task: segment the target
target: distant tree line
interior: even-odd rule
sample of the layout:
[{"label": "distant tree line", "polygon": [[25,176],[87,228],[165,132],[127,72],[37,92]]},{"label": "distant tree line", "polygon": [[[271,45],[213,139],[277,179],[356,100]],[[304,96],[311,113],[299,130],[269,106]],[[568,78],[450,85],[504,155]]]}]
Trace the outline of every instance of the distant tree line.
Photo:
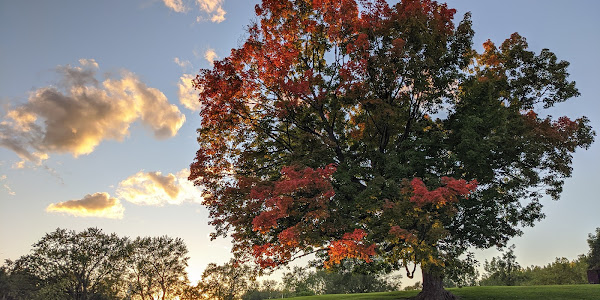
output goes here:
[{"label": "distant tree line", "polygon": [[484,268],[486,272],[480,281],[480,285],[485,286],[507,286],[530,285],[556,285],[579,284],[584,284],[588,282],[587,277],[588,264],[586,255],[580,255],[577,259],[571,260],[564,258],[555,258],[555,261],[543,266],[532,266],[524,268],[517,263],[513,252],[513,247],[500,257],[494,257],[490,262],[486,261]]},{"label": "distant tree line", "polygon": [[588,283],[587,270],[600,269],[600,228],[597,228],[595,233],[589,235],[587,241],[590,248],[589,252],[586,254],[579,255],[577,259],[570,260],[564,257],[557,258],[552,262],[543,266],[536,266],[522,267],[516,260],[516,256],[514,253],[514,245],[510,247],[501,256],[495,257],[490,261],[485,260],[484,267],[485,272],[480,280],[468,285],[497,286],[540,285],[557,285],[584,284]]},{"label": "distant tree line", "polygon": [[[235,299],[252,300],[270,299],[329,294],[342,294],[376,292],[395,291],[400,289],[399,276],[390,276],[379,273],[357,273],[347,269],[325,270],[299,267],[295,267],[283,274],[281,282],[270,280],[257,281],[253,274],[257,274],[247,265],[240,265],[233,260],[223,265],[210,264],[203,274],[202,279],[199,285],[208,299],[231,300]],[[351,264],[355,261],[349,261],[345,263]]]},{"label": "distant tree line", "polygon": [[[240,263],[233,259],[221,265],[210,263],[204,271],[200,282],[195,285],[190,284],[186,270],[189,257],[187,248],[182,239],[165,236],[128,238],[104,233],[98,228],[89,228],[81,232],[59,229],[47,234],[34,244],[30,254],[25,255],[14,261],[8,260],[0,268],[0,300],[53,300],[63,299],[86,300],[147,300],[168,300],[172,299],[189,300],[209,299],[222,300],[253,300],[283,298],[312,295],[395,291],[400,289],[400,276],[389,276],[383,271],[373,272],[376,268],[357,260],[347,259],[338,266],[329,270],[295,267],[283,274],[281,282],[270,280],[257,281],[257,268]],[[476,269],[454,266],[457,276],[449,276],[443,280],[446,287],[485,285],[550,285],[587,283],[586,270],[600,269],[600,227],[595,234],[590,234],[588,240],[590,251],[574,260],[559,258],[544,266],[521,267],[514,253],[514,246],[508,248],[502,255],[484,263],[485,273],[481,277]],[[404,290],[422,289],[421,283],[417,282]]]},{"label": "distant tree line", "polygon": [[[484,274],[481,276],[477,270],[473,268],[460,268],[460,266],[454,268],[456,272],[457,276],[444,278],[443,283],[445,288],[469,286],[516,286],[539,285],[559,285],[582,284],[588,283],[587,270],[600,270],[600,228],[597,228],[595,233],[589,234],[587,241],[590,249],[588,253],[579,255],[576,259],[570,260],[564,257],[558,258],[544,266],[536,266],[522,267],[517,261],[514,251],[514,245],[503,251],[502,255],[493,258],[489,261],[484,261]],[[417,290],[422,288],[421,282],[416,282],[414,285],[405,287],[404,290]]]}]

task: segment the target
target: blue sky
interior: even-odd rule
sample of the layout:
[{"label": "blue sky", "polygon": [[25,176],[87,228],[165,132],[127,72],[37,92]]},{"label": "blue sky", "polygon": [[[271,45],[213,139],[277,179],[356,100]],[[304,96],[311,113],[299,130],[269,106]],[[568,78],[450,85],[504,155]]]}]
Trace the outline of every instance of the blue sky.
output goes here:
[{"label": "blue sky", "polygon": [[[201,68],[211,68],[210,59],[224,57],[244,40],[246,27],[254,17],[254,1],[239,0],[21,1],[0,0],[0,162],[0,260],[15,259],[28,252],[34,242],[57,227],[79,230],[92,226],[129,237],[166,235],[184,238],[190,251],[190,278],[197,281],[208,262],[222,263],[229,259],[229,243],[225,240],[210,241],[207,212],[199,203],[199,191],[185,182],[185,172],[197,148],[195,131],[200,121],[191,99],[192,94],[183,83]],[[599,78],[600,20],[596,15],[600,5],[598,1],[495,1],[455,0],[447,4],[457,9],[459,18],[466,11],[472,11],[477,49],[487,38],[499,44],[514,31],[526,37],[532,50],[548,48],[571,63],[569,70],[583,96],[551,109],[552,116],[588,116],[595,130],[600,129]],[[575,154],[573,178],[567,179],[561,201],[544,200],[546,219],[533,228],[526,228],[523,236],[515,239],[517,259],[522,265],[545,264],[557,257],[573,258],[587,251],[586,236],[600,226],[600,200],[597,193],[600,147],[597,142],[587,151],[580,150]],[[476,252],[481,260],[497,254],[496,249]],[[85,202],[88,212],[77,208]]]}]

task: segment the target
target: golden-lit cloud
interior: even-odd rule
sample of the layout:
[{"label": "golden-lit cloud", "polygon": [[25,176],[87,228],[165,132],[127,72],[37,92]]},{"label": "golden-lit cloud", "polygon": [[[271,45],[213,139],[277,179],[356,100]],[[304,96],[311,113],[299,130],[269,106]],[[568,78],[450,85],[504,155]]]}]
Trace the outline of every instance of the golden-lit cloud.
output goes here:
[{"label": "golden-lit cloud", "polygon": [[[219,23],[225,20],[225,16],[226,12],[222,7],[223,3],[223,0],[196,0],[201,10],[209,14],[210,16],[210,20],[213,22]],[[200,21],[203,19],[199,16],[196,20]]]},{"label": "golden-lit cloud", "polygon": [[184,4],[182,0],[163,0],[164,5],[176,12],[182,13],[187,11],[188,9]]},{"label": "golden-lit cloud", "polygon": [[76,157],[83,154],[90,154],[102,141],[109,140],[123,141],[129,135],[129,126],[138,120],[159,139],[165,139],[174,136],[185,121],[185,117],[176,106],[171,104],[162,92],[145,84],[133,73],[126,71],[121,72],[120,78],[109,78],[100,83],[96,78],[98,64],[92,59],[82,59],[79,66],[59,66],[56,72],[60,75],[59,86],[49,86],[37,89],[29,95],[28,102],[8,110],[0,126],[0,146],[13,151],[23,160],[16,167],[23,166],[24,162],[39,164],[48,157],[48,153],[68,153]]},{"label": "golden-lit cloud", "polygon": [[218,57],[214,49],[208,49],[204,54],[204,58],[212,65],[214,62]]},{"label": "golden-lit cloud", "polygon": [[143,205],[162,206],[166,204],[173,204],[177,205],[186,202],[201,202],[201,192],[198,187],[194,186],[192,182],[188,181],[189,170],[185,169],[175,174],[171,173],[164,175],[160,172],[145,172],[141,171],[120,182],[117,192],[119,198],[138,205]]},{"label": "golden-lit cloud", "polygon": [[50,204],[45,211],[52,212],[64,213],[76,216],[85,217],[97,217],[117,219],[123,219],[124,209],[121,203],[117,198],[110,197],[109,193],[96,193],[91,195],[89,194],[82,199],[74,200]]},{"label": "golden-lit cloud", "polygon": [[198,93],[193,86],[192,81],[195,77],[194,75],[190,74],[184,74],[180,77],[180,81],[178,83],[178,95],[180,103],[185,107],[190,110],[195,111],[199,111],[201,106],[199,100]]}]

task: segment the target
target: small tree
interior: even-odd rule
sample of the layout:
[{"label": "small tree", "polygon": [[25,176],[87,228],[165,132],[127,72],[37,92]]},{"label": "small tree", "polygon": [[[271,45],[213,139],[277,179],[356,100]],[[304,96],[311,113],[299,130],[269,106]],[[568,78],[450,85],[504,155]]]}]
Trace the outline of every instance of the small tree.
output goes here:
[{"label": "small tree", "polygon": [[253,270],[247,265],[241,264],[233,258],[230,261],[222,265],[218,265],[214,263],[210,263],[203,272],[201,281],[199,284],[201,291],[201,293],[210,299],[223,300],[235,300],[240,299],[248,289],[250,282],[253,278]]},{"label": "small tree", "polygon": [[283,298],[284,293],[279,287],[279,283],[274,280],[265,280],[261,282],[257,281],[253,282],[249,288],[246,292],[242,297],[242,300],[257,300],[268,299]]},{"label": "small tree", "polygon": [[446,266],[448,272],[446,277],[444,277],[443,282],[444,287],[449,288],[455,287],[474,286],[478,285],[480,280],[480,276],[479,272],[475,267],[477,264],[474,258],[474,255],[470,253],[464,260],[456,260],[450,265]]},{"label": "small tree", "polygon": [[589,269],[600,269],[600,227],[596,229],[596,233],[594,234],[590,233],[587,240],[590,249],[587,256],[588,265]]},{"label": "small tree", "polygon": [[315,295],[321,293],[323,287],[321,283],[317,281],[315,277],[311,276],[311,272],[306,268],[294,266],[290,272],[286,272],[283,276],[282,279],[284,290],[289,294],[295,296],[308,296]]},{"label": "small tree", "polygon": [[490,285],[511,286],[519,285],[524,279],[522,268],[516,260],[516,257],[514,251],[515,246],[513,245],[500,257],[494,257],[489,263],[486,259],[484,266],[485,273],[481,281],[481,285],[485,285],[490,286]]},{"label": "small tree", "polygon": [[423,287],[421,282],[419,281],[418,281],[413,284],[414,285],[404,287],[403,291],[404,290],[405,291],[422,290]]},{"label": "small tree", "polygon": [[133,295],[143,300],[150,299],[157,299],[162,300],[173,299],[182,293],[189,283],[186,270],[188,258],[187,255],[188,251],[186,246],[182,239],[165,236],[159,237],[149,237],[137,238],[130,244],[131,250],[131,254],[129,257],[130,271],[129,278]]}]

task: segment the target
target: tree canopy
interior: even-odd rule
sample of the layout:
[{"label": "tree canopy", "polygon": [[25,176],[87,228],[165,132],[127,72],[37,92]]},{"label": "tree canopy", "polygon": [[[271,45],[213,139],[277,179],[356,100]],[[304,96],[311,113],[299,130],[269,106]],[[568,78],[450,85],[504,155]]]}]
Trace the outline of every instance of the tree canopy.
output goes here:
[{"label": "tree canopy", "polygon": [[[126,270],[125,258],[127,257],[127,239],[119,237],[115,234],[106,234],[96,228],[89,228],[81,232],[70,231],[59,229],[47,234],[33,245],[32,253],[23,256],[14,262],[9,263],[11,276],[19,277],[16,283],[21,286],[17,290],[17,296],[34,299],[104,299],[116,295],[120,284]],[[25,289],[27,293],[23,295],[21,288]]]},{"label": "tree canopy", "polygon": [[527,40],[516,32],[498,46],[488,39],[481,54],[473,50],[470,13],[455,22],[455,10],[431,0],[404,0],[392,5],[383,0],[369,1],[264,0],[256,9],[257,21],[249,26],[247,41],[209,69],[202,70],[193,82],[200,92],[201,124],[198,133],[199,150],[191,166],[190,179],[206,188],[204,204],[208,207],[215,230],[212,237],[232,235],[235,255],[252,259],[267,270],[314,252],[324,267],[331,267],[350,257],[390,269],[405,268],[412,277],[411,263],[419,264],[424,274],[422,297],[442,297],[441,278],[452,275],[444,267],[464,263],[457,258],[471,247],[504,246],[511,237],[521,234],[520,226],[531,226],[543,217],[540,200],[545,194],[558,200],[565,179],[571,175],[572,153],[579,147],[588,148],[595,137],[587,118],[552,117],[544,114],[545,109],[579,95],[574,82],[568,81],[567,63],[546,49],[538,53],[528,50]]}]

